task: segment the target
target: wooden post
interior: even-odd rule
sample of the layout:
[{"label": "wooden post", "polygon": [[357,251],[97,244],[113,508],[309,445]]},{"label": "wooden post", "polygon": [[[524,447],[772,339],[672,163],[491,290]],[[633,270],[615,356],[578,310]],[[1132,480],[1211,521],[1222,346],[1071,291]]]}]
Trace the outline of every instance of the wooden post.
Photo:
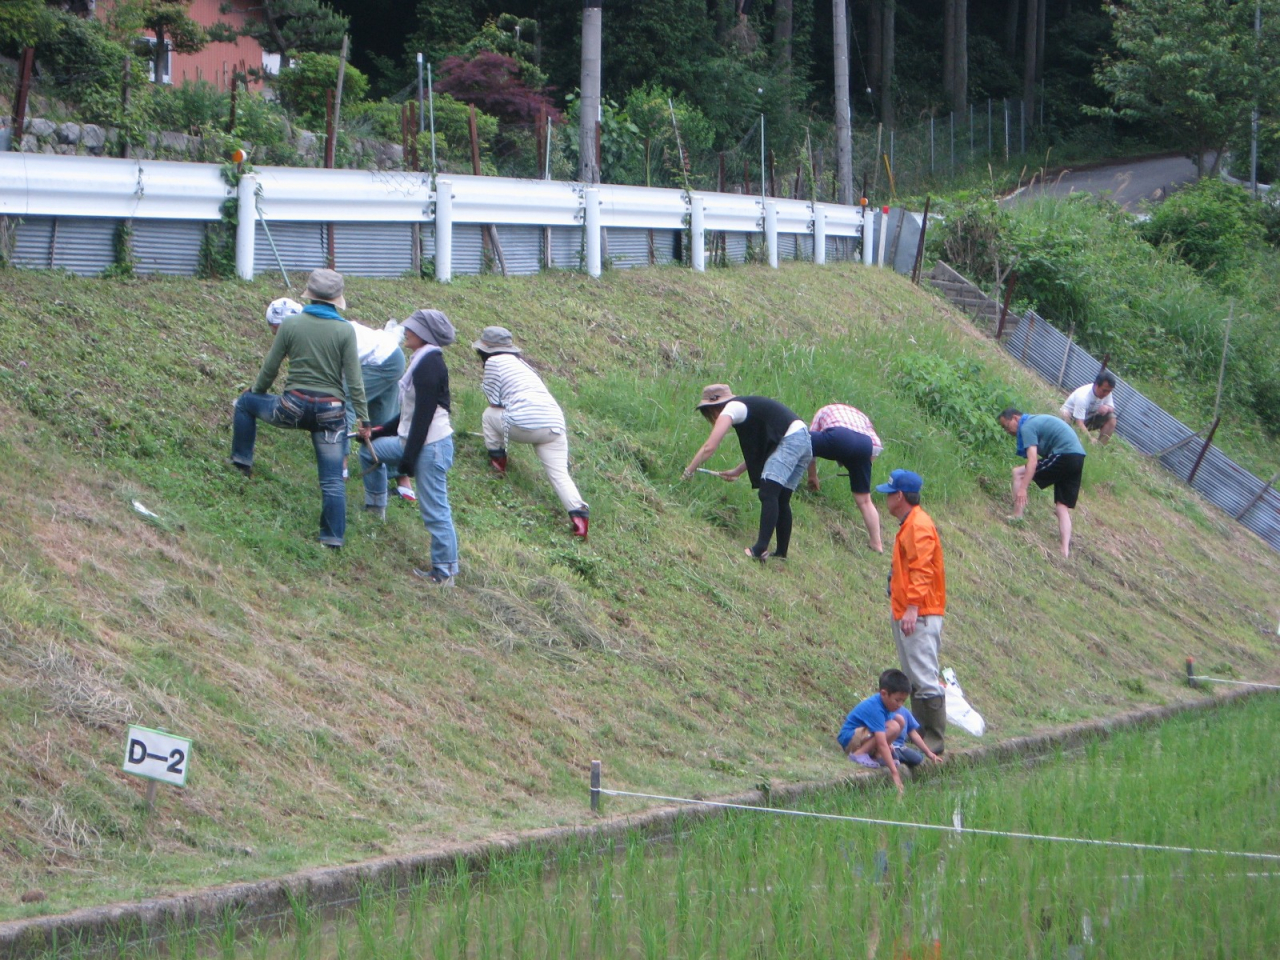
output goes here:
[{"label": "wooden post", "polygon": [[590,808],[593,813],[599,813],[601,777],[601,761],[594,760],[591,762],[590,781]]},{"label": "wooden post", "polygon": [[326,100],[326,140],[324,156],[324,168],[329,169],[333,168],[335,161],[335,129],[334,106],[334,91],[327,91]]},{"label": "wooden post", "polygon": [[1009,308],[1017,282],[1017,274],[1013,273],[1007,278],[1002,308],[998,322],[996,334],[996,339],[999,340],[1003,333],[1004,328]]},{"label": "wooden post", "polygon": [[1154,459],[1159,459],[1176,450],[1188,444],[1193,440],[1199,437],[1203,431],[1196,431],[1188,436],[1166,447],[1152,455]]},{"label": "wooden post", "polygon": [[596,182],[603,182],[602,136],[602,125],[598,120],[595,126],[595,145],[597,169],[599,172],[599,180]]},{"label": "wooden post", "polygon": [[[19,150],[24,130],[25,119],[31,83],[35,52],[34,46],[24,47],[20,57],[18,81],[13,107],[11,128],[13,139],[13,150]],[[128,58],[126,58],[126,70],[128,67]]]},{"label": "wooden post", "polygon": [[1214,434],[1220,423],[1220,417],[1215,417],[1204,444],[1195,462],[1187,479],[1188,485],[1192,484],[1200,466],[1212,442]]},{"label": "wooden post", "polygon": [[345,72],[349,51],[349,36],[344,34],[343,40],[340,52],[340,59],[333,108],[333,125],[336,150],[336,137],[340,128],[340,116],[344,85]]},{"label": "wooden post", "polygon": [[1230,333],[1234,311],[1234,299],[1230,305],[1224,336],[1224,342],[1220,364],[1220,368],[1215,399],[1214,416],[1218,416],[1225,371],[1225,366],[1228,350]]},{"label": "wooden post", "polygon": [[148,813],[154,812],[155,802],[155,798],[157,790],[157,780],[149,780],[145,796],[145,802]]},{"label": "wooden post", "polygon": [[544,116],[544,108],[539,108],[538,116],[535,128],[536,179],[542,174],[547,147]]},{"label": "wooden post", "polygon": [[1110,357],[1110,353],[1105,353],[1103,357],[1099,371],[1099,375],[1100,374],[1108,369]]},{"label": "wooden post", "polygon": [[927,195],[923,211],[919,238],[912,273],[912,284],[919,285],[925,247],[926,235],[931,197]]},{"label": "wooden post", "polygon": [[1063,385],[1063,381],[1065,376],[1065,371],[1070,355],[1073,344],[1074,332],[1074,321],[1070,327],[1067,346],[1062,361],[1057,379],[1057,385],[1060,389]]},{"label": "wooden post", "polygon": [[1235,519],[1239,521],[1256,505],[1257,505],[1280,477],[1280,471],[1277,471],[1266,483],[1241,511],[1237,513]]},{"label": "wooden post", "polygon": [[417,103],[411,103],[409,107],[409,128],[408,135],[412,161],[412,171],[421,172],[420,140],[418,136],[421,132],[419,128],[422,121],[420,107]]},{"label": "wooden post", "polygon": [[1197,682],[1194,670],[1194,658],[1190,656],[1186,658],[1186,672],[1189,686],[1194,688],[1197,687]]},{"label": "wooden post", "polygon": [[1027,351],[1034,329],[1035,317],[1035,313],[1033,312],[1028,315],[1028,325],[1021,353],[1020,360],[1025,364]]},{"label": "wooden post", "polygon": [[469,110],[468,121],[468,127],[470,139],[473,174],[477,176],[481,175],[481,164],[479,151],[477,123],[475,106],[471,105]]},{"label": "wooden post", "polygon": [[234,71],[231,76],[230,89],[230,100],[229,117],[227,129],[227,133],[230,134],[234,131],[236,123],[237,103],[237,75]]},{"label": "wooden post", "polygon": [[[121,117],[127,120],[131,96],[131,85],[132,57],[126,56],[123,61],[121,96]],[[131,158],[131,146],[127,133],[122,129],[119,134],[120,152],[121,158]]]}]

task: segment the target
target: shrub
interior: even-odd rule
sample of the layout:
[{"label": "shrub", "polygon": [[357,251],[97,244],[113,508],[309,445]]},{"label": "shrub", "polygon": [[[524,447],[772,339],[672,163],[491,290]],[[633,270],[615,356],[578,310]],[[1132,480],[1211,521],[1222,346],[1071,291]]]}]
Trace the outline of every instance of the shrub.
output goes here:
[{"label": "shrub", "polygon": [[1175,194],[1153,209],[1150,218],[1141,228],[1142,236],[1155,246],[1173,246],[1181,258],[1202,274],[1209,277],[1219,277],[1246,261],[1250,247],[1262,243],[1265,233],[1257,207],[1246,190],[1213,178],[1205,178]]},{"label": "shrub", "polygon": [[[58,88],[60,96],[80,105],[80,118],[88,123],[118,124],[121,101],[121,83],[124,63],[129,53],[123,46],[111,40],[97,20],[84,20],[69,13],[54,13],[58,24],[57,30],[43,37],[36,46],[36,56],[45,78]],[[148,102],[146,97],[133,98],[140,104]]]},{"label": "shrub", "polygon": [[912,352],[900,355],[894,364],[893,387],[942,423],[978,458],[996,458],[1007,452],[1008,437],[995,419],[999,411],[1015,404],[1009,390],[999,379],[989,376],[981,363],[961,357],[951,361],[937,354]]},{"label": "shrub", "polygon": [[153,92],[153,118],[158,128],[164,130],[181,131],[196,134],[206,127],[216,124],[225,126],[230,112],[230,95],[203,79],[174,86],[158,86]]},{"label": "shrub", "polygon": [[[300,54],[292,65],[281,70],[273,84],[281,102],[308,128],[315,131],[323,131],[326,125],[328,92],[336,89],[340,58],[336,55],[309,52]],[[349,64],[345,68],[343,98],[346,109],[363,100],[368,91],[369,81],[361,71]]]}]

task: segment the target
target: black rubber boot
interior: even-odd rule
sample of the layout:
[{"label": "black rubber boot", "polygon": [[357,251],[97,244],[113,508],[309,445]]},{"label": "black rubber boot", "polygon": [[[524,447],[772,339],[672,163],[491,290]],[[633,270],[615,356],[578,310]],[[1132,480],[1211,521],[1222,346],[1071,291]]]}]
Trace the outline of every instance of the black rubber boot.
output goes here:
[{"label": "black rubber boot", "polygon": [[911,711],[915,718],[921,725],[921,736],[932,751],[940,756],[944,753],[944,738],[947,725],[945,696],[922,698],[913,695],[911,699]]}]

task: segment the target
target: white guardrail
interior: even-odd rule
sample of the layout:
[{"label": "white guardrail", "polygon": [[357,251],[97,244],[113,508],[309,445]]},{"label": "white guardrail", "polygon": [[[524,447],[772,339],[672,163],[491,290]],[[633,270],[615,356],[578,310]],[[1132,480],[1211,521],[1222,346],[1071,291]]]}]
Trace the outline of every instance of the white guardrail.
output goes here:
[{"label": "white guardrail", "polygon": [[[485,224],[582,229],[585,270],[594,277],[601,273],[601,231],[611,229],[690,230],[690,259],[695,270],[705,270],[707,232],[720,231],[762,235],[771,267],[778,264],[778,234],[810,237],[814,263],[825,263],[827,237],[863,238],[862,261],[872,264],[871,217],[865,223],[862,208],[798,200],[617,185],[453,175],[432,176],[426,173],[262,167],[244,175],[234,196],[238,204],[237,275],[248,280],[255,275],[255,223],[336,223],[433,224],[436,278],[451,280],[454,224]],[[218,221],[222,205],[234,195],[215,164],[0,153],[0,216]]]}]

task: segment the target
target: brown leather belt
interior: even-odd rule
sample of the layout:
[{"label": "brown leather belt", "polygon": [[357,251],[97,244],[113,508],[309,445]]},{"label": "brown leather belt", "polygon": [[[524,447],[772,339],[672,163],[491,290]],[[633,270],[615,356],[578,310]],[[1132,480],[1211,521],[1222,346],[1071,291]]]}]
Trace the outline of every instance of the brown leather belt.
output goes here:
[{"label": "brown leather belt", "polygon": [[314,395],[298,390],[289,390],[288,393],[304,401],[310,402],[329,403],[343,403],[344,401],[340,398],[328,395]]}]

